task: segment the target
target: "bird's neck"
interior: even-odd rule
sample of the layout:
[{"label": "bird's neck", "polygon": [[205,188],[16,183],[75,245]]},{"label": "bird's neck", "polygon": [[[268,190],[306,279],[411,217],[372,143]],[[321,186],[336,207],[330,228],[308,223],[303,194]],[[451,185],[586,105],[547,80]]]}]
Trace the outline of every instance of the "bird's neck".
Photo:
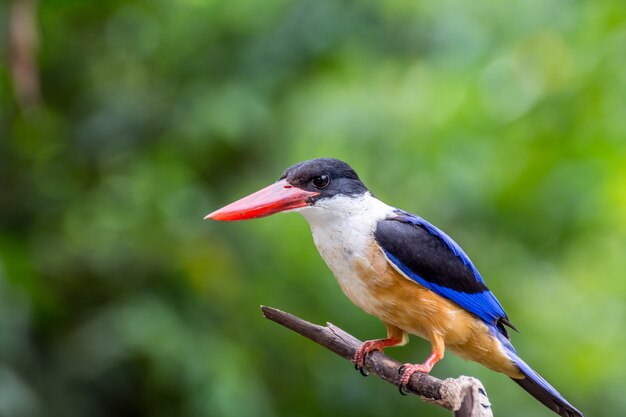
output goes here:
[{"label": "bird's neck", "polygon": [[370,247],[376,226],[379,221],[393,214],[394,208],[373,197],[370,193],[365,193],[359,196],[338,196],[325,200],[320,201],[314,206],[299,211],[306,219],[310,225],[315,243],[320,253],[332,269],[334,265],[330,258],[334,258],[341,253],[346,256],[362,256],[364,251]]},{"label": "bird's neck", "polygon": [[375,223],[382,218],[386,217],[392,213],[394,209],[376,198],[371,193],[367,192],[357,196],[352,196],[338,195],[332,198],[318,201],[314,206],[309,207],[299,210],[313,228],[335,227],[339,224],[353,223],[357,222],[375,226]]}]

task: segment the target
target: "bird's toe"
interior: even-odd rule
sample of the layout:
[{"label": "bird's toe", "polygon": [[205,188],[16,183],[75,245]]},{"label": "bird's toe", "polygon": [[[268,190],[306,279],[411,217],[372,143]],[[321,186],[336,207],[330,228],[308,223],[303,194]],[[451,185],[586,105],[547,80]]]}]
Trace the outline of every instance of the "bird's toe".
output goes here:
[{"label": "bird's toe", "polygon": [[369,376],[369,372],[363,367],[358,365],[359,364],[355,364],[354,366],[356,371],[357,369],[361,374],[361,375],[365,377]]},{"label": "bird's toe", "polygon": [[403,364],[399,369],[400,378],[400,382],[401,386],[406,386],[409,382],[412,375],[417,372],[421,372],[427,374],[430,372],[431,368],[423,364]]}]

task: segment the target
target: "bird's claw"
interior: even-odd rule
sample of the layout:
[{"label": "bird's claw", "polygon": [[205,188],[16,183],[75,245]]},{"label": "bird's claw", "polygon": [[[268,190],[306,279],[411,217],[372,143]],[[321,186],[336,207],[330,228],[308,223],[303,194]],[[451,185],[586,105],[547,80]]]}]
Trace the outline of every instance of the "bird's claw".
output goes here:
[{"label": "bird's claw", "polygon": [[369,376],[369,372],[362,366],[359,366],[361,365],[355,363],[354,368],[355,366],[355,370],[357,370],[365,377]]},{"label": "bird's claw", "polygon": [[421,372],[427,374],[431,371],[429,366],[422,364],[416,364],[418,365],[410,364],[405,364],[399,367],[398,372],[400,376],[399,384],[399,388],[400,394],[405,395],[409,394],[408,386],[411,376],[417,372]]},{"label": "bird's claw", "polygon": [[359,371],[363,376],[367,376],[370,374],[364,369],[365,365],[365,361],[367,354],[374,350],[378,350],[371,341],[367,341],[362,344],[357,350],[354,357],[353,361],[355,365],[355,369]]},{"label": "bird's claw", "polygon": [[[398,384],[399,393],[404,396],[408,395],[409,391],[407,385],[404,383],[400,382],[399,386]],[[402,377],[403,376],[406,365],[406,364],[400,366],[398,370],[398,374]]]},{"label": "bird's claw", "polygon": [[364,342],[360,345],[356,351],[354,356],[353,361],[355,365],[355,369],[359,370],[363,376],[367,376],[370,374],[364,369],[366,356],[370,353],[374,351],[379,351],[383,353],[383,348],[397,345],[401,343],[402,340],[391,337],[385,339],[381,339],[369,340]]}]

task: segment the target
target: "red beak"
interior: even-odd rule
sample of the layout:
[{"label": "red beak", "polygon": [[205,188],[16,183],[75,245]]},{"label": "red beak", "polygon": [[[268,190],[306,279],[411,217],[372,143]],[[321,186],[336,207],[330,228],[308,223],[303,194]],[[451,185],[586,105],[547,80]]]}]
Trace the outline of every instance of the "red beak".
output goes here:
[{"label": "red beak", "polygon": [[243,220],[263,217],[283,211],[308,206],[308,199],[319,194],[318,192],[306,191],[291,185],[285,180],[281,180],[273,184],[207,215],[203,219],[211,219],[221,221],[230,221]]}]

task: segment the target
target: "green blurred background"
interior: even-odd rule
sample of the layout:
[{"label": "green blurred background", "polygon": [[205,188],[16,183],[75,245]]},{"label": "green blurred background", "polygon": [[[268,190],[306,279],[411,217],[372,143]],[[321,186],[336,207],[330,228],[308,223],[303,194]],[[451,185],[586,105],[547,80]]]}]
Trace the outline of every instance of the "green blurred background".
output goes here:
[{"label": "green blurred background", "polygon": [[[589,416],[626,415],[626,74],[626,8],[623,1],[516,0],[434,1],[228,0],[129,1],[13,0],[0,3],[0,366],[0,417],[56,416],[449,416],[447,412],[410,397],[400,397],[394,387],[372,377],[363,380],[348,362],[260,317],[259,304],[279,307],[316,322],[331,321],[363,339],[384,336],[384,326],[352,305],[344,296],[314,248],[306,222],[295,213],[231,224],[202,221],[203,215],[278,178],[284,168],[300,160],[329,155],[348,161],[380,199],[423,216],[452,235],[469,253],[521,332],[512,336],[520,354]],[[507,378],[449,354],[432,372],[440,378],[473,375],[484,381],[497,416],[549,416],[553,415]],[[414,337],[408,346],[387,351],[401,361],[422,361],[429,352],[428,343]]]}]

